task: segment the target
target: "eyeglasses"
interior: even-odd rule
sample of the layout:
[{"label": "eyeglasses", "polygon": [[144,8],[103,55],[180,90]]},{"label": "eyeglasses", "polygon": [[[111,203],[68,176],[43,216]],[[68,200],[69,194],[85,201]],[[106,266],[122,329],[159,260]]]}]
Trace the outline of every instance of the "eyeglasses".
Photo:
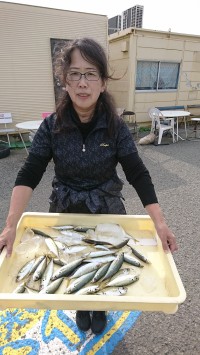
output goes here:
[{"label": "eyeglasses", "polygon": [[81,80],[82,76],[84,76],[86,80],[91,81],[98,81],[100,77],[99,73],[96,71],[89,71],[85,73],[81,74],[83,73],[73,71],[72,72],[68,72],[67,75],[67,79],[70,81],[77,81]]}]

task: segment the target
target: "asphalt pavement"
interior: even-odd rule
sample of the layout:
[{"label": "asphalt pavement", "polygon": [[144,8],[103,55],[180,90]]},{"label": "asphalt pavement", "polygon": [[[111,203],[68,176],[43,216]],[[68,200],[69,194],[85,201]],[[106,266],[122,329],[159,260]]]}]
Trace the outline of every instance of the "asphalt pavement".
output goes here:
[{"label": "asphalt pavement", "polygon": [[[181,355],[200,355],[199,337],[200,333],[199,291],[200,279],[200,243],[199,212],[200,190],[199,184],[200,170],[200,161],[199,157],[200,141],[190,141],[186,140],[173,144],[157,146],[153,145],[138,146],[139,153],[145,164],[149,170],[157,193],[158,199],[168,224],[176,236],[179,248],[178,252],[174,253],[174,259],[178,270],[187,293],[186,301],[179,307],[177,312],[172,315],[156,312],[142,312],[133,326],[113,351],[113,355],[119,355],[123,353],[127,355],[139,354],[148,355],[156,354]],[[23,149],[14,149],[8,157],[0,160],[0,231],[3,228],[8,210],[11,192],[18,170],[25,161],[26,153]],[[26,211],[47,212],[49,207],[48,200],[51,190],[51,183],[54,172],[51,161],[41,181],[35,191]],[[125,182],[123,192],[127,214],[147,214],[134,190],[125,180],[123,172],[119,166],[118,172]]]}]

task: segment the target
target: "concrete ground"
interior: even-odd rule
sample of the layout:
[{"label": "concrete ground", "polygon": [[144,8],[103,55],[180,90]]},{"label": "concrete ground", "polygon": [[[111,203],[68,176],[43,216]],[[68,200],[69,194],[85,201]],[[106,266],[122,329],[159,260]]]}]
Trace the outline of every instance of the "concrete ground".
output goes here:
[{"label": "concrete ground", "polygon": [[[152,145],[138,146],[139,153],[151,174],[160,204],[164,212],[167,221],[177,238],[179,249],[174,255],[175,262],[187,293],[187,298],[174,315],[152,312],[142,312],[137,320],[114,349],[112,354],[119,355],[123,353],[127,355],[140,354],[150,355],[155,354],[182,355],[200,355],[200,343],[199,339],[200,329],[199,297],[200,265],[200,260],[199,256],[200,250],[199,213],[200,190],[199,186],[200,168],[200,162],[199,155],[200,145],[200,141],[180,141],[174,144],[156,146]],[[25,160],[26,156],[24,149],[20,150],[12,150],[10,156],[0,160],[0,230],[3,228],[9,205],[10,196],[17,172]],[[48,200],[51,190],[51,184],[53,173],[53,163],[51,162],[40,184],[35,191],[27,210],[44,212],[48,211]],[[146,214],[138,197],[132,187],[125,182],[123,193],[128,214]],[[125,177],[120,167],[118,169],[120,176]]]}]

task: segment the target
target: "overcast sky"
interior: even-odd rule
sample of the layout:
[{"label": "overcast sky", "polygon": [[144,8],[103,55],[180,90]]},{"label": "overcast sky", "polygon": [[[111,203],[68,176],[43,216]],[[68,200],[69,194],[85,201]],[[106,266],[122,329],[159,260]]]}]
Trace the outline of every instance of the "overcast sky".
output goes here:
[{"label": "overcast sky", "polygon": [[176,32],[188,34],[193,34],[200,35],[200,11],[199,13],[200,4],[199,0],[155,0],[140,0],[136,2],[132,0],[73,0],[15,0],[7,2],[12,2],[33,5],[76,11],[107,15],[109,18],[121,14],[121,12],[135,5],[144,5],[143,28],[156,30],[167,31],[171,29],[172,32]]}]

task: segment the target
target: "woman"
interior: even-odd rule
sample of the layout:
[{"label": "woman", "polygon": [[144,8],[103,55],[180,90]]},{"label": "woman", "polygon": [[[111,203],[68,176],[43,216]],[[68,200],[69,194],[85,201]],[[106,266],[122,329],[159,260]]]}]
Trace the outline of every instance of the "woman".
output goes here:
[{"label": "woman", "polygon": [[[55,176],[52,183],[53,189],[50,199],[50,212],[83,213],[99,213],[122,214],[126,213],[122,200],[121,192],[123,185],[116,172],[116,167],[119,162],[125,173],[127,180],[136,190],[147,212],[152,219],[165,251],[171,250],[171,252],[177,250],[175,238],[166,223],[159,205],[149,173],[139,156],[131,135],[125,123],[117,116],[113,101],[106,88],[107,80],[109,79],[107,59],[103,48],[94,40],[87,38],[72,41],[67,47],[63,49],[55,65],[56,74],[65,91],[57,107],[56,112],[43,121],[35,136],[28,158],[18,174],[12,194],[10,206],[5,228],[0,237],[0,249],[7,245],[7,256],[11,255],[17,224],[29,201],[33,191],[40,181],[49,161],[53,159],[55,166]],[[106,317],[105,312],[93,312],[91,320],[89,311],[76,311],[76,321],[79,328],[85,331],[91,328],[95,334],[101,333],[106,325]]]}]

